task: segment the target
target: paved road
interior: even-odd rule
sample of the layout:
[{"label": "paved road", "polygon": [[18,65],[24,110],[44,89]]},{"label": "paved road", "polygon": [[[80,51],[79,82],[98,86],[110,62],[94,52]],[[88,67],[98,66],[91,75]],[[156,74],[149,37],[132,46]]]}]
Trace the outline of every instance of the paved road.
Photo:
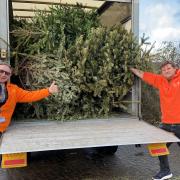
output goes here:
[{"label": "paved road", "polygon": [[[0,180],[65,180],[150,180],[152,175],[156,173],[159,168],[158,161],[156,157],[150,157],[150,156],[145,145],[140,148],[136,148],[132,145],[127,146],[119,146],[118,150],[115,155],[111,156],[103,156],[93,153],[95,152],[91,149],[68,150],[64,151],[37,152],[32,154],[31,159],[27,167],[23,168],[9,169],[0,169]],[[180,155],[179,151],[180,149],[175,143],[170,149],[171,154],[170,159],[171,168],[174,175],[174,179],[173,177],[172,180],[180,180]]]}]

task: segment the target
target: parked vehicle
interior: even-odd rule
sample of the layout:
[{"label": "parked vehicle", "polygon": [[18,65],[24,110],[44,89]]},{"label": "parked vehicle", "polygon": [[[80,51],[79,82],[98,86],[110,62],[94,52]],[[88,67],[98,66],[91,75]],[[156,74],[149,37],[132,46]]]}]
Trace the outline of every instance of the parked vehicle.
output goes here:
[{"label": "parked vehicle", "polygon": [[[0,146],[0,154],[6,154],[23,153],[39,151],[44,151],[60,149],[67,149],[82,148],[95,147],[98,152],[100,153],[112,155],[117,151],[119,145],[136,144],[144,144],[173,141],[177,141],[176,137],[148,124],[141,119],[141,91],[140,82],[136,81],[128,98],[133,102],[129,107],[131,114],[117,114],[111,117],[104,119],[94,119],[74,121],[62,122],[43,120],[25,120],[14,122],[3,135]],[[9,10],[9,5],[11,1],[1,0],[0,3],[0,45],[1,59],[8,61],[10,60],[9,55],[9,19],[11,10]],[[105,11],[109,8],[109,12],[115,10],[114,6],[119,3],[127,3],[131,4],[131,16],[126,13],[123,23],[125,27],[131,27],[135,35],[138,35],[138,29],[139,25],[138,20],[138,1],[131,0],[123,1],[119,0],[116,2],[106,2],[98,9],[102,14],[102,23],[104,24],[111,25],[111,18],[108,23],[105,21],[106,17]]]}]

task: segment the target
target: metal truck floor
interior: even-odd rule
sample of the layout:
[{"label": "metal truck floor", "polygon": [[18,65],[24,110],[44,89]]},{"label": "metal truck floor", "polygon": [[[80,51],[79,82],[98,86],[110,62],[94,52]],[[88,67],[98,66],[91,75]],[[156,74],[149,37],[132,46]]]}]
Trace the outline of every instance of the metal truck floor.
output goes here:
[{"label": "metal truck floor", "polygon": [[136,118],[117,118],[90,120],[82,120],[67,122],[49,121],[39,120],[14,122],[3,135],[2,140],[0,146],[0,154],[16,153],[21,152],[30,152],[63,149],[85,148],[88,147],[108,146],[117,145],[140,144],[158,143],[161,142],[176,142],[180,140],[174,136],[174,135],[151,125],[143,121],[140,121]]}]

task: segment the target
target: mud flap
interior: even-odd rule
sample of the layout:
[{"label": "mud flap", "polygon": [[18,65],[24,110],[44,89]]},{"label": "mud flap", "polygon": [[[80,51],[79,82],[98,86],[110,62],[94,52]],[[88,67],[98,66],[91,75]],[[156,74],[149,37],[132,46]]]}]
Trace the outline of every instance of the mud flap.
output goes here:
[{"label": "mud flap", "polygon": [[151,156],[157,156],[168,155],[169,153],[169,151],[166,145],[166,143],[156,143],[152,144],[148,144],[148,149]]},{"label": "mud flap", "polygon": [[2,158],[1,167],[4,168],[12,168],[23,167],[27,166],[27,153],[14,153],[12,154],[2,154]]}]

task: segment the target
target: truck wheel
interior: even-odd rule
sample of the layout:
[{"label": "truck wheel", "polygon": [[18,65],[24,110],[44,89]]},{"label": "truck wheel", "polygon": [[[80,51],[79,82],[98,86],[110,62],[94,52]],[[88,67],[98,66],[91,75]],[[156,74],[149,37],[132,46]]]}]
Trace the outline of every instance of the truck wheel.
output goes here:
[{"label": "truck wheel", "polygon": [[115,152],[116,154],[116,152],[118,148],[118,146],[105,146],[101,147],[97,147],[95,148],[97,152],[97,153],[107,155],[113,155]]}]

